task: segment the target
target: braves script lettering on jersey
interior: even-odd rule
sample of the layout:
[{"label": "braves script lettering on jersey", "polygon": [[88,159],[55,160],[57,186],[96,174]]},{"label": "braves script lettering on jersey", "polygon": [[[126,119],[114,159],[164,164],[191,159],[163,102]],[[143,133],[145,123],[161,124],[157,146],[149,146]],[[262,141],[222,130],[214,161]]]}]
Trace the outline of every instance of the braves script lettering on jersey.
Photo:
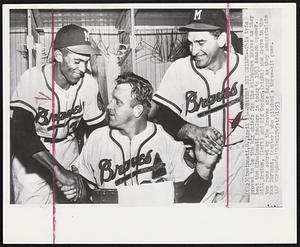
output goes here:
[{"label": "braves script lettering on jersey", "polygon": [[160,126],[148,121],[146,129],[139,134],[130,139],[115,129],[111,129],[107,126],[96,130],[89,137],[78,159],[74,164],[78,167],[79,173],[89,180],[97,184],[99,188],[112,188],[117,186],[130,185],[137,185],[146,182],[171,181],[177,182],[185,180],[194,170],[187,166],[183,158],[185,149],[183,143],[177,142],[169,135]]},{"label": "braves script lettering on jersey", "polygon": [[[153,99],[158,102],[168,107],[187,121],[201,127],[209,126],[213,126],[223,135],[225,139],[229,136],[229,157],[230,161],[229,166],[229,201],[234,202],[243,201],[245,197],[244,192],[243,174],[244,158],[243,144],[244,136],[242,110],[243,112],[243,100],[244,66],[242,55],[232,53],[230,56],[230,71],[228,77],[226,74],[226,61],[223,65],[216,73],[210,70],[197,68],[191,56],[177,60],[170,66],[163,78],[159,88]],[[226,153],[224,152],[213,173],[212,185],[201,202],[224,202],[226,199]],[[226,121],[227,117],[226,104],[227,98],[229,102],[230,133],[226,133]],[[227,79],[229,76],[229,86],[227,86]]]},{"label": "braves script lettering on jersey", "polygon": [[[79,155],[78,144],[74,133],[82,117],[88,125],[96,124],[101,122],[105,116],[104,112],[100,111],[96,101],[98,90],[97,83],[93,77],[86,73],[84,77],[77,84],[72,86],[66,91],[56,84],[54,90],[54,113],[52,113],[52,102],[51,98],[52,92],[51,86],[52,78],[52,68],[50,63],[41,67],[35,67],[27,71],[23,74],[15,92],[11,100],[11,107],[20,107],[32,113],[35,120],[35,127],[37,135],[41,137],[41,140],[47,149],[51,152],[51,142],[46,142],[45,138],[52,138],[52,118],[55,122],[54,128],[55,130],[54,135],[56,140],[55,157],[64,167],[68,169],[73,160]],[[17,203],[24,203],[28,202],[35,203],[51,203],[51,187],[38,173],[39,167],[34,168],[38,171],[30,173],[27,167],[18,158],[14,157],[12,164],[13,181],[14,187],[15,199]]]}]

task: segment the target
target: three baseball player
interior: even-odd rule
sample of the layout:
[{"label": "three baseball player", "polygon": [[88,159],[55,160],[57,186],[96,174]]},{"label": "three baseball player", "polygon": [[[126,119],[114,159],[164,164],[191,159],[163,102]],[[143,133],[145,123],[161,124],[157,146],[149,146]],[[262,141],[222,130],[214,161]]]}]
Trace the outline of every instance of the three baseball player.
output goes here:
[{"label": "three baseball player", "polygon": [[[133,74],[122,75],[117,80],[117,85],[113,93],[113,99],[108,107],[109,117],[109,127],[105,127],[93,132],[77,161],[78,147],[73,134],[81,118],[91,125],[100,123],[104,118],[104,113],[97,108],[96,98],[97,84],[86,72],[86,64],[91,52],[86,30],[71,25],[63,28],[56,35],[54,72],[55,90],[51,89],[51,64],[25,72],[11,101],[13,111],[13,136],[18,151],[13,160],[13,180],[16,203],[50,203],[52,192],[51,183],[45,178],[45,174],[55,174],[58,186],[69,200],[86,199],[89,189],[78,174],[68,171],[71,163],[76,164],[80,174],[100,187],[112,187],[120,185],[131,185],[168,180],[176,182],[185,181],[186,193],[181,201],[200,202],[226,202],[227,184],[229,184],[229,202],[247,201],[243,183],[244,161],[243,148],[244,133],[242,124],[243,100],[243,57],[235,53],[226,54],[226,19],[223,10],[195,10],[190,24],[180,29],[188,32],[191,56],[179,59],[169,67],[153,99],[151,113],[149,113],[152,90],[146,80]],[[178,139],[193,141],[195,158],[198,161],[195,170],[188,167],[184,159],[184,146],[180,143],[176,142],[158,125],[147,121],[148,114],[154,114],[165,130]],[[225,143],[228,144],[230,159],[228,180],[226,176],[228,167],[223,149]],[[50,153],[52,138],[56,147],[55,160]],[[51,92],[55,101],[55,108],[53,113],[51,102]],[[227,129],[227,120],[231,121],[229,131]],[[154,160],[161,160],[158,166]],[[226,62],[229,55],[231,63]],[[229,64],[229,75],[226,71]]]},{"label": "three baseball player", "polygon": [[[12,163],[12,178],[15,203],[22,204],[30,203],[47,204],[53,201],[53,191],[59,187],[66,185],[79,190],[82,182],[79,175],[69,171],[69,166],[79,154],[78,143],[74,132],[82,118],[90,128],[98,128],[106,115],[98,108],[97,100],[98,85],[94,78],[86,72],[87,64],[93,51],[89,39],[89,35],[86,29],[71,24],[63,27],[57,32],[54,42],[54,62],[27,70],[21,77],[16,90],[11,99],[12,118],[11,123],[11,137],[14,148]],[[53,185],[53,176],[55,176],[55,182],[57,186]],[[54,195],[59,195],[58,191]],[[59,196],[55,200],[59,200]]]}]

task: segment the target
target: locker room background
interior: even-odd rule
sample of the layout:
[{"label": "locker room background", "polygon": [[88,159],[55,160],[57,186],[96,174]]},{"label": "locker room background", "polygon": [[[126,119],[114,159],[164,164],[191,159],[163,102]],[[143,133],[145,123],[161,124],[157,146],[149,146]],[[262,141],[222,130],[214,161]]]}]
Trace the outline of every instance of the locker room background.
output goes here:
[{"label": "locker room background", "polygon": [[[102,55],[92,56],[91,61],[90,71],[97,80],[102,99],[100,103],[105,107],[109,101],[115,78],[122,72],[132,71],[149,80],[156,91],[165,72],[171,63],[177,59],[188,55],[188,49],[186,41],[186,34],[178,31],[178,27],[189,23],[190,9],[57,9],[53,10],[47,9],[11,9],[10,14],[10,95],[14,92],[21,74],[28,68],[51,61],[52,14],[54,19],[54,34],[62,26],[73,23],[88,29],[94,46],[100,51]],[[231,9],[231,30],[237,34],[239,44],[242,45],[242,9]]]}]

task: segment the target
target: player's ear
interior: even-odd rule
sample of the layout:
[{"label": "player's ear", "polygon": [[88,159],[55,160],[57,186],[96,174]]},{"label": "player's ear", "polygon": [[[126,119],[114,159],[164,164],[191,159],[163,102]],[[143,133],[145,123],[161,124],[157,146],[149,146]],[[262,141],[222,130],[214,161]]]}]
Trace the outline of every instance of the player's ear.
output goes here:
[{"label": "player's ear", "polygon": [[55,60],[59,63],[61,63],[63,60],[63,55],[61,51],[57,49],[56,51],[55,49],[54,56]]},{"label": "player's ear", "polygon": [[226,45],[226,41],[227,37],[225,32],[222,32],[219,36],[217,40],[218,46],[221,48],[225,46]]},{"label": "player's ear", "polygon": [[142,114],[144,110],[144,109],[143,105],[139,104],[135,106],[134,105],[133,112],[136,118],[140,117]]}]

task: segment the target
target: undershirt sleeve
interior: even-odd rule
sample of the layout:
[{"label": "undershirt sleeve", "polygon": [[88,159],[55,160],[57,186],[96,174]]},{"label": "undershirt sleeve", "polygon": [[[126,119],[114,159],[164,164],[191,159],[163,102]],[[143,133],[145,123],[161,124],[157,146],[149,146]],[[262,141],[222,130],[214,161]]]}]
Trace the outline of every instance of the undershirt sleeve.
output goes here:
[{"label": "undershirt sleeve", "polygon": [[178,202],[181,203],[197,203],[201,202],[201,201],[207,192],[209,187],[211,186],[211,180],[207,181],[200,177],[198,173],[195,170],[187,179],[184,183],[183,187],[183,195],[179,198]]},{"label": "undershirt sleeve", "polygon": [[187,122],[183,119],[181,117],[166,106],[155,101],[159,106],[159,108],[155,118],[159,124],[161,124],[166,132],[172,136],[173,138],[177,139],[177,135],[179,131]]},{"label": "undershirt sleeve", "polygon": [[40,140],[39,136],[36,133],[34,122],[34,118],[32,113],[28,111],[18,107],[13,107],[13,115],[11,121],[11,133],[12,149],[14,154],[23,159],[28,159],[32,157],[32,155],[41,151],[46,151],[46,148]]},{"label": "undershirt sleeve", "polygon": [[102,122],[96,124],[90,125],[86,125],[86,132],[88,138],[90,134],[95,130],[102,127],[107,125],[107,123],[104,119]]}]

